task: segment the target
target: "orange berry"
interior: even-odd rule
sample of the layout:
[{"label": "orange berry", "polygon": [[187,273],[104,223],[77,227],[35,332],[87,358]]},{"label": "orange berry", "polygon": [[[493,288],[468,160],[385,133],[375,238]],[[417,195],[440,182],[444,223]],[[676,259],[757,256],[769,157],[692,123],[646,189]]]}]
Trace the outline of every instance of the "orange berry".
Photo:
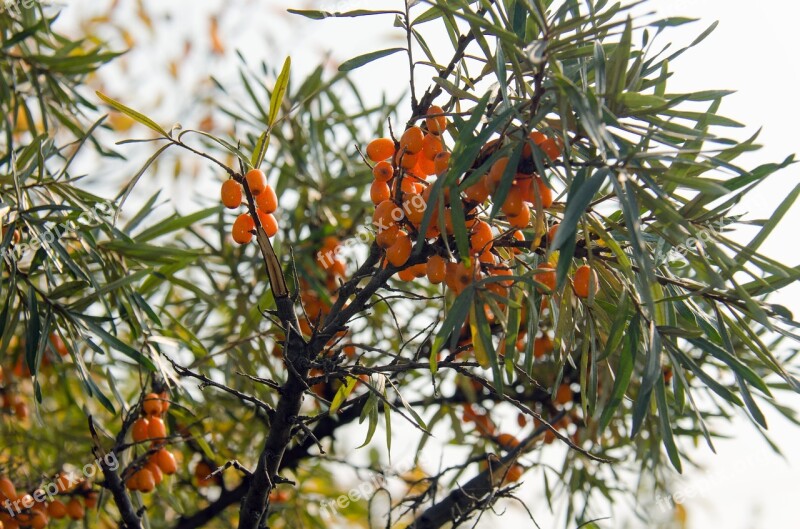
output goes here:
[{"label": "orange berry", "polygon": [[447,121],[446,117],[442,115],[444,112],[440,106],[431,105],[426,113],[426,125],[429,132],[433,134],[442,134],[446,129],[447,125]]},{"label": "orange berry", "polygon": [[597,292],[599,288],[599,280],[597,274],[587,265],[583,265],[577,269],[573,278],[574,289],[577,295],[582,298],[588,298],[590,294],[590,291]]},{"label": "orange berry", "polygon": [[243,196],[243,193],[241,185],[233,179],[229,179],[222,183],[221,192],[221,199],[224,206],[230,209],[237,209],[241,204]]},{"label": "orange berry", "polygon": [[[49,519],[46,513],[39,510],[32,510],[28,516],[27,525],[32,529],[43,529],[48,525]],[[44,504],[38,503],[36,505],[42,505]]]},{"label": "orange berry", "polygon": [[401,192],[408,194],[418,194],[423,191],[422,187],[424,186],[418,179],[412,176],[407,176],[402,179],[401,184]]},{"label": "orange berry", "polygon": [[561,155],[561,149],[557,141],[553,138],[549,138],[541,143],[539,146],[548,158],[552,161],[556,160]]},{"label": "orange berry", "polygon": [[504,483],[513,483],[518,481],[522,476],[524,472],[524,469],[520,464],[516,464],[509,468],[504,478]]},{"label": "orange berry", "polygon": [[168,395],[166,391],[164,391],[159,394],[161,401],[162,413],[166,413],[170,407],[170,403],[168,399]]},{"label": "orange berry", "polygon": [[406,282],[413,281],[416,277],[414,273],[411,269],[412,268],[408,268],[402,270],[397,274],[399,279],[402,281]]},{"label": "orange berry", "polygon": [[527,418],[525,414],[521,412],[517,414],[517,423],[520,428],[524,428],[527,424]]},{"label": "orange berry", "polygon": [[132,437],[135,442],[142,442],[147,440],[150,438],[149,433],[149,423],[148,419],[144,418],[139,418],[133,423],[132,428]]},{"label": "orange berry", "polygon": [[443,175],[447,171],[451,157],[451,153],[443,151],[437,154],[434,159],[435,174],[439,176]]},{"label": "orange berry", "polygon": [[156,463],[165,475],[171,475],[177,473],[177,464],[174,455],[168,450],[164,448],[161,448],[151,457],[154,458]]},{"label": "orange berry", "polygon": [[420,176],[428,176],[436,174],[436,167],[435,163],[432,158],[428,158],[424,156],[420,156],[417,161],[417,165],[409,171]]},{"label": "orange berry", "polygon": [[[534,145],[538,146],[548,138],[542,133],[537,131],[530,132],[529,138],[533,143]],[[530,143],[527,141],[523,147],[522,156],[529,159],[532,155],[532,151]]]},{"label": "orange berry", "polygon": [[137,490],[144,493],[148,493],[153,491],[156,485],[154,477],[152,473],[147,467],[141,469],[136,472],[136,478]]},{"label": "orange berry", "polygon": [[396,153],[395,158],[395,164],[402,168],[410,171],[415,168],[420,157],[420,154],[412,154],[401,150]]},{"label": "orange berry", "polygon": [[[472,283],[474,278],[474,271],[472,266],[467,266],[464,262],[456,263],[453,269],[453,283],[455,287],[454,290],[458,295],[461,291]],[[448,276],[451,274],[448,270]]]},{"label": "orange berry", "polygon": [[401,209],[392,200],[385,200],[376,206],[375,212],[373,216],[373,225],[377,226],[379,230],[384,230],[397,223],[403,220],[405,215]]},{"label": "orange berry", "polygon": [[152,417],[149,419],[148,430],[148,435],[150,439],[159,439],[167,437],[166,427],[162,419],[158,417]]},{"label": "orange berry", "polygon": [[142,407],[145,414],[150,415],[160,415],[162,412],[161,398],[155,393],[149,393],[144,398]]},{"label": "orange berry", "polygon": [[0,503],[4,503],[5,501],[9,500],[13,502],[17,499],[17,492],[15,486],[11,480],[6,477],[0,477]]},{"label": "orange berry", "polygon": [[426,209],[426,203],[421,195],[414,193],[412,193],[405,196],[403,202],[405,214],[409,221],[415,226],[419,226],[421,223],[424,217]]},{"label": "orange berry", "polygon": [[200,461],[195,467],[194,474],[195,477],[198,481],[199,486],[203,487],[209,485],[213,483],[213,478],[209,477],[212,472],[213,472],[209,464],[204,461]]},{"label": "orange berry", "polygon": [[[548,288],[551,294],[556,288],[556,273],[552,264],[548,262],[539,263],[539,271],[534,276],[534,280],[542,284]],[[540,286],[536,288],[541,292],[543,291]]]},{"label": "orange berry", "polygon": [[502,447],[507,450],[515,449],[520,443],[518,439],[512,435],[507,433],[504,433],[497,436],[496,440],[498,445]]},{"label": "orange berry", "polygon": [[396,267],[401,267],[407,262],[412,250],[412,242],[408,235],[403,232],[401,232],[394,244],[386,250],[386,255],[389,262]]},{"label": "orange berry", "polygon": [[378,232],[376,236],[376,242],[380,247],[385,249],[390,247],[397,239],[401,231],[399,227],[395,224],[393,224],[385,229]]},{"label": "orange berry", "polygon": [[138,490],[138,473],[135,472],[129,476],[126,480],[125,485],[129,490],[134,491]]},{"label": "orange berry", "polygon": [[367,157],[374,162],[379,162],[392,157],[395,152],[395,146],[393,141],[389,138],[380,138],[374,140],[368,144],[366,151]]},{"label": "orange berry", "polygon": [[556,395],[554,400],[557,404],[564,405],[572,401],[573,398],[572,391],[569,384],[565,383],[562,383],[557,390]]},{"label": "orange berry", "polygon": [[163,480],[163,473],[160,469],[155,462],[148,462],[144,468],[148,470],[152,474],[154,482],[156,486],[160,484]]},{"label": "orange berry", "polygon": [[547,239],[548,243],[552,243],[552,242],[555,238],[559,226],[558,222],[550,227],[547,233]]},{"label": "orange berry", "polygon": [[66,512],[70,519],[75,520],[80,520],[84,518],[85,514],[84,508],[76,498],[72,498],[66,505]]},{"label": "orange berry", "polygon": [[490,194],[486,184],[485,178],[480,178],[477,182],[466,188],[464,192],[466,197],[472,201],[481,204],[486,201]]},{"label": "orange berry", "polygon": [[478,221],[473,228],[470,238],[470,245],[473,252],[480,253],[491,249],[494,236],[491,229],[491,226],[487,223],[483,221]]},{"label": "orange berry", "polygon": [[534,341],[533,352],[535,358],[540,358],[544,356],[553,350],[553,343],[549,336],[545,334],[541,337],[537,337]]},{"label": "orange berry", "polygon": [[89,491],[84,498],[84,505],[86,509],[94,509],[97,505],[99,494],[95,491]]},{"label": "orange berry", "polygon": [[426,276],[427,270],[427,263],[420,263],[407,268],[413,274],[415,278],[420,278]]},{"label": "orange berry", "polygon": [[433,160],[437,154],[443,151],[443,144],[441,140],[438,136],[432,134],[428,134],[424,136],[422,150],[423,159]]},{"label": "orange berry", "polygon": [[508,193],[501,208],[506,215],[510,217],[519,215],[522,213],[523,203],[521,191],[519,187],[513,184]]},{"label": "orange berry", "polygon": [[508,217],[508,221],[510,225],[516,228],[523,228],[527,227],[530,222],[531,214],[530,209],[527,204],[523,203],[521,205],[520,213],[517,215]]},{"label": "orange berry", "polygon": [[436,255],[429,257],[426,266],[426,273],[429,280],[432,284],[438,284],[444,281],[446,274],[446,266],[447,262],[443,257]]},{"label": "orange berry", "polygon": [[487,175],[487,179],[485,185],[492,194],[497,189],[508,164],[510,158],[506,157],[501,157],[493,163]]},{"label": "orange berry", "polygon": [[553,195],[552,191],[544,182],[538,175],[535,179],[535,184],[534,193],[537,193],[540,198],[543,207],[548,208],[552,205],[553,201]]},{"label": "orange berry", "polygon": [[54,519],[62,519],[67,516],[67,512],[66,507],[62,501],[55,499],[48,506],[48,514]]},{"label": "orange berry", "polygon": [[373,203],[377,205],[391,197],[391,190],[389,186],[386,182],[382,181],[375,180],[372,184],[370,190],[370,197]]},{"label": "orange berry", "polygon": [[418,153],[422,150],[424,141],[424,134],[421,128],[416,126],[414,126],[407,129],[402,135],[399,143],[400,147],[400,150],[413,155]]},{"label": "orange berry", "polygon": [[236,218],[232,227],[232,236],[235,242],[239,244],[247,244],[252,240],[253,236],[252,232],[255,228],[255,224],[251,216],[247,213],[243,213]]},{"label": "orange berry", "polygon": [[245,178],[248,187],[252,195],[256,196],[262,193],[267,188],[267,181],[265,173],[259,169],[252,169],[246,173]]},{"label": "orange berry", "polygon": [[376,181],[387,182],[392,179],[394,174],[394,170],[390,162],[384,161],[379,161],[374,167],[372,172],[374,177]]},{"label": "orange berry", "polygon": [[266,185],[263,191],[255,197],[256,206],[262,211],[266,213],[274,213],[278,207],[278,199],[275,191],[270,185]]},{"label": "orange berry", "polygon": [[257,210],[258,217],[262,227],[268,237],[272,237],[276,235],[278,231],[279,227],[276,218],[272,214]]}]

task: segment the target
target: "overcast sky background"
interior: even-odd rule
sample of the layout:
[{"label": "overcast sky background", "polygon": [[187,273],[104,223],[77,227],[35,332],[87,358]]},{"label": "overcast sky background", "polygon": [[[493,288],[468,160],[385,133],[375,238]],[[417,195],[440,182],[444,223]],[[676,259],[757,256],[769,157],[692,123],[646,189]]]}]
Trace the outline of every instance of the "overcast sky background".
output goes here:
[{"label": "overcast sky background", "polygon": [[[724,101],[722,113],[747,125],[734,134],[744,139],[763,126],[760,141],[766,148],[748,157],[750,167],[769,161],[778,161],[800,150],[798,86],[800,74],[798,67],[800,3],[784,0],[759,3],[741,0],[656,0],[646,6],[664,16],[691,16],[702,21],[669,32],[677,43],[688,43],[711,22],[720,20],[719,27],[706,41],[674,62],[670,92],[712,89],[734,89],[738,92]],[[142,50],[132,52],[122,64],[131,69],[114,77],[115,64],[103,79],[111,96],[126,96],[125,102],[156,116],[164,123],[192,120],[194,106],[180,91],[164,94],[157,73],[183,53],[182,39],[202,41],[207,32],[208,16],[226,11],[220,30],[227,47],[240,49],[251,63],[266,59],[271,64],[291,53],[296,75],[303,75],[315,67],[321,55],[330,54],[332,64],[389,45],[402,45],[402,33],[392,28],[390,19],[308,21],[283,15],[286,7],[335,10],[401,5],[399,1],[352,0],[338,1],[308,1],[260,0],[224,2],[220,0],[174,0],[170,2],[145,2],[155,10],[170,14],[176,34],[150,34],[132,25],[133,36],[142,41]],[[706,471],[687,470],[683,486],[676,489],[686,495],[691,528],[744,529],[797,526],[796,501],[800,494],[800,430],[777,417],[765,405],[772,437],[785,451],[786,459],[774,455],[743,414],[725,430],[733,439],[717,442],[718,455],[714,455],[703,445],[696,449],[696,459],[705,465]],[[353,76],[374,102],[384,93],[396,96],[406,90],[406,59],[398,55],[367,66]],[[766,217],[799,181],[800,170],[791,166],[757,189],[740,208],[754,218]],[[788,264],[800,264],[797,233],[800,222],[800,208],[795,207],[761,249],[766,255]],[[180,84],[189,88],[211,75],[221,79],[235,79],[238,63],[228,57],[208,60],[206,53],[186,58],[180,72]],[[79,0],[67,2],[66,25],[85,18],[107,2]],[[800,316],[800,285],[794,284],[774,299]],[[538,479],[523,490],[532,501],[541,496]],[[508,517],[485,524],[486,528],[522,519],[512,512]],[[798,395],[780,395],[790,407],[800,408]],[[545,515],[537,519],[543,528],[551,527]],[[133,88],[130,78],[142,79]],[[170,183],[178,191],[181,181]],[[515,521],[513,527],[526,526]]]}]

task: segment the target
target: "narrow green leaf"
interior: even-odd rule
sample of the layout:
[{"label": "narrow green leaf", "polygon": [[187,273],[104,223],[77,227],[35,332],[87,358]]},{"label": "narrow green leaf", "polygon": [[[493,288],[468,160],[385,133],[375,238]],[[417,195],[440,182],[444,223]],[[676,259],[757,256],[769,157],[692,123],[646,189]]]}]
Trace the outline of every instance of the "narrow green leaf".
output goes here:
[{"label": "narrow green leaf", "polygon": [[339,71],[344,72],[350,71],[360,67],[373,61],[396,53],[406,51],[405,48],[390,48],[361,55],[346,61],[341,64],[338,69]]},{"label": "narrow green leaf", "polygon": [[169,133],[154,121],[143,114],[130,108],[96,90],[96,95],[105,102],[116,110],[126,115],[136,121],[144,125],[165,137],[169,138]]}]

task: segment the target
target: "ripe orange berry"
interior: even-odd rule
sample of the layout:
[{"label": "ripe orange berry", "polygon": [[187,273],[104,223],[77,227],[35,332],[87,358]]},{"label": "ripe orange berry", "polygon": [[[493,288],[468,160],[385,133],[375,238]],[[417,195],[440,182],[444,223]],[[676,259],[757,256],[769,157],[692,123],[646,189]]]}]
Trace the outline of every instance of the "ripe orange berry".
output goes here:
[{"label": "ripe orange berry", "polygon": [[147,493],[152,492],[156,486],[155,479],[152,473],[147,467],[141,469],[136,472],[136,480],[137,488],[140,492]]},{"label": "ripe orange berry", "polygon": [[548,208],[552,206],[553,200],[553,195],[552,191],[544,182],[539,176],[535,177],[535,182],[534,193],[538,193],[541,201],[544,208]]},{"label": "ripe orange berry", "polygon": [[255,196],[257,196],[265,190],[267,186],[267,182],[266,175],[259,169],[252,169],[246,173],[245,178],[248,187],[251,193]]},{"label": "ripe orange berry", "polygon": [[200,461],[195,467],[194,474],[195,478],[198,480],[198,486],[203,487],[213,484],[214,478],[208,476],[213,472],[209,464],[204,461]]},{"label": "ripe orange berry", "polygon": [[376,206],[375,212],[373,216],[373,224],[378,227],[379,230],[384,230],[401,221],[405,216],[402,210],[391,200],[385,200]]},{"label": "ripe orange berry", "polygon": [[376,242],[380,247],[385,249],[390,247],[397,239],[401,231],[399,227],[395,224],[393,224],[385,229],[378,232],[376,236]]},{"label": "ripe orange berry", "polygon": [[[454,291],[459,294],[474,281],[474,271],[472,266],[468,266],[465,262],[460,262],[455,265],[452,271],[453,275],[453,279]],[[448,276],[451,274],[448,270]]]},{"label": "ripe orange berry", "polygon": [[486,184],[485,178],[480,178],[477,182],[466,188],[464,192],[467,199],[480,204],[486,201],[490,194]]},{"label": "ripe orange berry", "polygon": [[262,211],[266,213],[274,213],[278,207],[278,199],[275,191],[270,185],[266,185],[263,191],[255,197],[256,206]]},{"label": "ripe orange berry", "polygon": [[[534,276],[534,280],[544,285],[548,288],[551,294],[556,288],[556,273],[553,265],[548,262],[539,263],[539,271]],[[543,293],[543,291],[540,286],[536,289]]]},{"label": "ripe orange berry", "polygon": [[403,232],[401,232],[394,244],[386,250],[386,255],[389,262],[396,267],[401,267],[407,262],[412,250],[412,242],[408,235]]},{"label": "ripe orange berry", "polygon": [[392,157],[395,153],[395,146],[393,141],[389,138],[380,138],[374,140],[368,144],[366,151],[367,157],[374,162],[379,162]]},{"label": "ripe orange berry", "polygon": [[572,401],[573,398],[572,391],[569,384],[565,383],[562,383],[557,390],[556,395],[554,401],[560,405],[564,405]]},{"label": "ripe orange berry", "polygon": [[147,440],[150,438],[149,433],[149,423],[148,419],[144,418],[139,418],[133,423],[132,428],[132,437],[135,442],[142,442]]},{"label": "ripe orange berry", "polygon": [[[547,138],[543,133],[536,131],[530,132],[529,138],[533,143],[534,145],[538,146],[542,144]],[[522,156],[529,159],[532,155],[532,151],[530,143],[527,141],[523,147]]]},{"label": "ripe orange berry", "polygon": [[51,502],[48,506],[48,515],[54,519],[62,519],[67,516],[67,512],[66,507],[62,501],[56,499]]},{"label": "ripe orange berry", "polygon": [[494,236],[492,232],[491,227],[489,224],[483,221],[478,221],[473,228],[470,238],[470,245],[472,252],[481,253],[490,249],[491,249]]},{"label": "ripe orange berry", "polygon": [[524,428],[527,424],[527,418],[525,414],[521,412],[517,414],[517,423],[520,428]]},{"label": "ripe orange berry", "polygon": [[163,480],[163,473],[160,469],[155,462],[148,462],[144,468],[148,470],[152,474],[154,482],[156,486],[160,484]]},{"label": "ripe orange berry", "polygon": [[230,209],[237,209],[241,204],[243,196],[243,193],[241,185],[233,179],[229,179],[222,183],[221,192],[221,199],[224,206]]},{"label": "ripe orange berry", "polygon": [[147,428],[149,439],[159,439],[167,437],[166,427],[162,419],[158,417],[152,417],[149,419],[148,430]]},{"label": "ripe orange berry", "polygon": [[547,354],[553,350],[553,343],[547,334],[546,334],[541,337],[537,337],[534,341],[533,352],[535,358],[540,358]]},{"label": "ripe orange berry", "polygon": [[17,492],[15,486],[11,480],[6,477],[0,477],[0,503],[3,503],[7,500],[14,502],[17,498]]},{"label": "ripe orange berry", "polygon": [[421,128],[416,126],[414,126],[407,129],[402,135],[399,143],[401,151],[405,151],[408,154],[417,154],[422,150],[424,141],[424,134]]},{"label": "ripe orange berry", "polygon": [[547,233],[547,239],[548,243],[552,243],[552,242],[555,238],[559,226],[558,222],[550,227]]},{"label": "ripe orange berry", "polygon": [[152,457],[158,466],[164,474],[169,475],[175,474],[177,471],[177,464],[174,456],[170,451],[165,448],[160,448]]},{"label": "ripe orange berry", "polygon": [[410,194],[420,194],[423,190],[424,185],[416,178],[412,176],[407,176],[402,179],[401,184],[401,189],[403,193]]},{"label": "ripe orange berry", "polygon": [[384,201],[389,199],[391,196],[391,190],[388,184],[383,181],[375,180],[372,184],[370,190],[370,197],[372,201],[375,205],[379,204]]},{"label": "ripe orange berry", "polygon": [[521,204],[520,213],[517,215],[508,217],[508,221],[510,225],[516,228],[523,228],[527,227],[530,222],[531,214],[530,209],[527,204],[523,203]]},{"label": "ripe orange berry", "polygon": [[416,277],[414,273],[411,269],[412,268],[408,268],[402,270],[397,274],[399,279],[402,281],[406,282],[413,281]]},{"label": "ripe orange berry", "polygon": [[431,134],[424,135],[422,150],[423,159],[433,160],[437,154],[443,151],[443,144],[441,140],[438,136]]},{"label": "ripe orange berry", "polygon": [[599,280],[597,274],[587,265],[583,265],[576,270],[573,280],[575,291],[578,296],[582,298],[588,298],[590,294],[590,291],[597,292],[599,288]]},{"label": "ripe orange berry", "polygon": [[159,394],[161,401],[162,413],[166,413],[170,407],[170,403],[168,399],[168,395],[166,391],[164,391]]},{"label": "ripe orange berry", "polygon": [[376,181],[387,182],[392,179],[394,174],[394,170],[390,162],[384,161],[380,161],[374,166],[373,171],[373,175]]},{"label": "ripe orange berry", "polygon": [[252,232],[255,228],[255,224],[251,216],[247,213],[243,213],[236,218],[232,227],[232,236],[235,242],[239,244],[247,244],[252,240],[253,236]]},{"label": "ripe orange berry", "polygon": [[257,210],[258,217],[263,229],[268,237],[272,237],[276,235],[278,231],[279,227],[276,218],[272,214]]},{"label": "ripe orange berry", "polygon": [[451,153],[443,151],[443,152],[438,153],[434,158],[435,175],[439,176],[443,175],[447,171],[451,157]]},{"label": "ripe orange berry", "polygon": [[539,146],[548,158],[552,161],[556,160],[561,154],[561,149],[557,141],[553,138],[549,138],[542,142]]},{"label": "ripe orange berry", "polygon": [[[26,523],[31,529],[43,529],[48,525],[49,519],[46,513],[39,510],[32,510],[28,516],[28,519]],[[38,503],[36,505],[42,505],[44,504]]]},{"label": "ripe orange berry", "polygon": [[144,398],[142,407],[145,414],[150,415],[159,415],[162,413],[162,409],[160,397],[154,393],[149,393]]},{"label": "ripe orange berry", "polygon": [[74,498],[66,504],[66,512],[70,519],[75,520],[80,520],[84,518],[85,514],[84,508],[81,504],[77,499]]},{"label": "ripe orange berry", "polygon": [[436,255],[429,257],[426,266],[426,273],[429,280],[432,284],[438,284],[444,281],[446,274],[446,266],[447,262],[443,257]]},{"label": "ripe orange berry", "polygon": [[506,215],[510,217],[519,215],[522,213],[523,203],[521,191],[517,185],[512,185],[508,192],[508,193],[501,208]]},{"label": "ripe orange berry", "polygon": [[506,157],[501,157],[493,163],[487,175],[486,186],[492,194],[497,189],[508,164],[510,158]]},{"label": "ripe orange berry", "polygon": [[447,121],[446,117],[442,115],[444,112],[440,106],[431,105],[426,113],[426,125],[429,132],[433,134],[442,134],[446,129],[447,125]]},{"label": "ripe orange berry", "polygon": [[524,472],[524,468],[518,464],[516,464],[509,468],[506,474],[504,479],[504,483],[513,483],[518,481],[522,476]]},{"label": "ripe orange berry", "polygon": [[138,490],[138,473],[134,472],[126,479],[125,485],[129,490],[134,491]]},{"label": "ripe orange berry", "polygon": [[424,217],[426,209],[426,204],[422,196],[416,193],[412,193],[404,196],[403,201],[405,214],[409,221],[415,226],[419,226],[421,223]]},{"label": "ripe orange berry", "polygon": [[418,157],[416,165],[409,172],[418,176],[425,177],[436,174],[436,168],[435,163],[432,158],[428,158],[423,155]]},{"label": "ripe orange berry", "polygon": [[507,433],[504,433],[497,436],[496,440],[498,445],[502,447],[507,450],[510,450],[517,447],[520,443],[518,439],[512,435]]}]

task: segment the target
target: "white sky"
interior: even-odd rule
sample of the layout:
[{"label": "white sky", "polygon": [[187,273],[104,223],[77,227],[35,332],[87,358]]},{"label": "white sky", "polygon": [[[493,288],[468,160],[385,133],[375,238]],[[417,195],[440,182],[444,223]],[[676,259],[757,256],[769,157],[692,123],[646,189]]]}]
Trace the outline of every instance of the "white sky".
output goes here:
[{"label": "white sky", "polygon": [[[763,125],[760,142],[767,146],[749,159],[751,167],[769,161],[779,161],[800,148],[798,88],[800,77],[798,63],[800,3],[784,0],[757,3],[743,0],[670,0],[650,3],[662,15],[699,17],[703,21],[672,31],[678,41],[686,43],[715,19],[721,21],[718,29],[702,44],[673,63],[672,92],[723,88],[739,90],[724,102],[722,112],[748,126],[735,133],[743,139]],[[778,419],[765,405],[772,438],[785,449],[786,460],[774,455],[743,416],[726,430],[734,439],[716,442],[719,453],[714,457],[704,445],[696,450],[696,459],[706,465],[706,474],[692,470],[686,471],[684,493],[689,497],[686,504],[692,528],[750,529],[796,525],[796,505],[791,500],[800,497],[800,430]],[[180,31],[188,35],[204,31],[208,16],[235,4],[238,11],[225,18],[221,31],[229,47],[241,48],[252,65],[265,58],[271,65],[291,53],[295,72],[301,74],[314,67],[320,54],[328,52],[338,62],[382,47],[391,33],[390,21],[370,20],[371,28],[363,20],[289,21],[281,14],[283,7],[335,10],[401,5],[399,1],[352,0],[322,1],[254,0],[230,3],[219,0],[174,0],[168,4],[146,2],[181,17]],[[397,95],[405,89],[406,58],[399,54],[359,70],[354,77],[361,86],[369,86],[368,96],[377,101],[382,91]],[[756,190],[741,208],[755,218],[766,217],[799,181],[800,168],[790,167]],[[127,95],[143,110],[157,106],[156,116],[167,122],[182,120],[193,106],[178,94],[156,104],[145,82],[134,91],[123,84],[114,85],[113,79],[108,83],[111,96]],[[786,264],[800,264],[796,233],[800,220],[800,207],[795,207],[762,248],[762,252]],[[181,71],[184,87],[210,75],[232,80],[239,63],[214,59]],[[773,299],[800,315],[800,285],[794,284]],[[532,507],[541,503],[540,480],[533,480],[524,491]],[[180,53],[172,38],[152,61],[156,63]],[[496,527],[510,523],[522,528],[522,519],[512,514],[481,526]],[[76,14],[90,11],[97,5],[91,0],[69,2]],[[155,67],[148,62],[136,65],[132,56],[130,64],[140,69],[143,78]],[[789,406],[800,409],[799,396],[780,395]],[[537,518],[543,528],[551,527],[545,514]],[[700,493],[691,492],[704,483],[708,485]]]}]

